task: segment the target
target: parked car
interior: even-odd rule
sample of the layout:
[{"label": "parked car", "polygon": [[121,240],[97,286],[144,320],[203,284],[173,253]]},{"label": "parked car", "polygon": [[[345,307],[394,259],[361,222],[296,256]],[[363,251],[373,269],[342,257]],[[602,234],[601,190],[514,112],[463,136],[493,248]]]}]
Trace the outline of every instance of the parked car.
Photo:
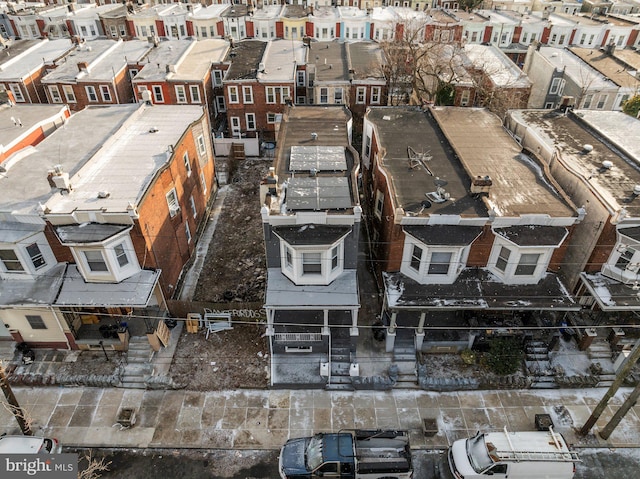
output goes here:
[{"label": "parked car", "polygon": [[0,437],[0,454],[29,454],[33,453],[52,454],[61,453],[62,446],[57,439],[31,436],[19,436],[5,435]]}]

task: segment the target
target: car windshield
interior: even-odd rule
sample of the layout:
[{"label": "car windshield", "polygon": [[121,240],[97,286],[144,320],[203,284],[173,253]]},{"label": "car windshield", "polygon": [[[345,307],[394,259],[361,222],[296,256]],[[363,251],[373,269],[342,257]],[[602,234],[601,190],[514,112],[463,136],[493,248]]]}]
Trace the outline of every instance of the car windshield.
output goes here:
[{"label": "car windshield", "polygon": [[314,470],[318,467],[323,463],[322,442],[322,436],[315,436],[311,438],[311,439],[307,447],[306,455],[307,457],[307,465],[309,470]]},{"label": "car windshield", "polygon": [[481,473],[486,469],[493,464],[493,462],[487,451],[485,444],[484,437],[482,434],[478,434],[478,435],[467,440],[467,454],[472,467],[476,473]]}]

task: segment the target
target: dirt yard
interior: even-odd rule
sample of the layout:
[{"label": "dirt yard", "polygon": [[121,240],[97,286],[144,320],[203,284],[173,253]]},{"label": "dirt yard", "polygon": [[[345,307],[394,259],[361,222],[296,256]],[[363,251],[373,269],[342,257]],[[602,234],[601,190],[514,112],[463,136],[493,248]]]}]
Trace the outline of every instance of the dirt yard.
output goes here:
[{"label": "dirt yard", "polygon": [[[228,302],[231,309],[233,303],[262,302],[264,298],[266,275],[265,257],[259,199],[259,184],[271,165],[271,160],[244,160],[230,170],[229,185],[225,186],[226,196],[195,292],[193,300],[208,302]],[[193,334],[183,331],[169,372],[177,383],[184,385],[186,389],[200,391],[245,388],[266,388],[269,383],[269,350],[267,338],[262,337],[265,327],[250,320],[234,322],[233,330],[214,333],[207,340],[203,331]]]}]

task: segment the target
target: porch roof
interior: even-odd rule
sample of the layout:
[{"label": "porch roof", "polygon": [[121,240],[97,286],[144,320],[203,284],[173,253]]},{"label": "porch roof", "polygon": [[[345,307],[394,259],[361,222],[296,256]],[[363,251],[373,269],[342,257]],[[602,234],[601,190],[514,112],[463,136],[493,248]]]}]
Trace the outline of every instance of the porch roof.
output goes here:
[{"label": "porch roof", "polygon": [[0,280],[0,306],[30,306],[34,305],[47,306],[53,304],[60,288],[63,279],[66,263],[60,263],[49,270],[44,274],[36,276],[33,280],[12,278]]},{"label": "porch roof", "polygon": [[453,284],[420,284],[401,273],[383,273],[387,305],[392,309],[424,309],[513,310],[551,310],[578,311],[580,308],[557,275],[548,272],[537,284],[505,284],[486,269],[476,268],[464,269]]},{"label": "porch roof", "polygon": [[296,285],[283,274],[279,268],[269,268],[268,273],[265,308],[280,309],[334,309],[359,308],[358,284],[355,270],[349,270],[344,272],[336,279],[328,285]]},{"label": "porch roof", "polygon": [[621,282],[607,277],[599,273],[593,274],[581,273],[580,279],[587,288],[603,311],[636,311],[640,309],[640,290],[638,290],[636,285],[625,284]]},{"label": "porch roof", "polygon": [[118,283],[87,283],[79,272],[76,265],[71,264],[67,269],[59,296],[55,302],[56,306],[112,307],[147,307],[162,270],[143,270],[131,277]]}]

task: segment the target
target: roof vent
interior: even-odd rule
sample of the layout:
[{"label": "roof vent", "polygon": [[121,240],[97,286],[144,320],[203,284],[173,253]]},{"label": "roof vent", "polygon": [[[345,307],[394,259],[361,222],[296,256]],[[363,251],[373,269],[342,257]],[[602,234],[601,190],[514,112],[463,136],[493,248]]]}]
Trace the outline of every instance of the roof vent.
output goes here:
[{"label": "roof vent", "polygon": [[314,141],[318,139],[318,134],[314,132],[312,132],[311,135],[311,139]]},{"label": "roof vent", "polygon": [[152,127],[149,129],[149,133],[155,133],[159,131],[158,128],[154,127]]},{"label": "roof vent", "polygon": [[633,189],[633,194],[637,196],[640,196],[640,185],[635,185]]},{"label": "roof vent", "polygon": [[608,170],[612,168],[613,167],[613,163],[611,161],[607,160],[604,160],[601,165],[603,169]]},{"label": "roof vent", "polygon": [[106,191],[99,191],[98,194],[98,198],[102,199],[109,198],[110,196],[110,192]]},{"label": "roof vent", "polygon": [[591,153],[589,152],[593,151],[593,146],[590,144],[586,144],[584,145],[583,146],[583,152],[587,153]]}]

